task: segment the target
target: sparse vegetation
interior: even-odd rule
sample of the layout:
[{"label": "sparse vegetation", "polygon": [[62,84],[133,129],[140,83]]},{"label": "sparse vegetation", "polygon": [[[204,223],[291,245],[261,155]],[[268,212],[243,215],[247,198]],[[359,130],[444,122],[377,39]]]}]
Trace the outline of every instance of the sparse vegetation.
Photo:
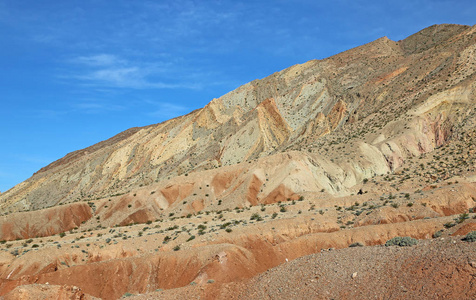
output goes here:
[{"label": "sparse vegetation", "polygon": [[465,220],[469,219],[469,214],[467,213],[463,213],[462,215],[461,213],[457,219],[455,219],[456,223],[461,224],[459,223],[463,223]]},{"label": "sparse vegetation", "polygon": [[418,241],[416,239],[409,237],[396,237],[389,240],[385,243],[385,246],[399,246],[401,247],[406,246],[410,246],[417,245]]},{"label": "sparse vegetation", "polygon": [[476,240],[476,231],[473,231],[469,233],[463,238],[464,241],[469,242],[475,242]]},{"label": "sparse vegetation", "polygon": [[263,219],[258,213],[254,213],[250,218],[250,220],[262,221]]}]

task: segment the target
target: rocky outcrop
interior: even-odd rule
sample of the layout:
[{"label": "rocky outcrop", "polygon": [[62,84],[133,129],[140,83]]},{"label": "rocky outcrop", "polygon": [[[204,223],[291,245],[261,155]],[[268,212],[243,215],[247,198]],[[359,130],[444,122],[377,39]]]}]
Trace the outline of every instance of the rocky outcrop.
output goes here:
[{"label": "rocky outcrop", "polygon": [[6,240],[27,239],[35,237],[43,237],[53,235],[79,227],[83,223],[89,220],[93,214],[92,210],[87,203],[73,203],[75,204],[64,205],[32,212],[23,212],[0,217],[1,230],[0,231],[0,240]]}]

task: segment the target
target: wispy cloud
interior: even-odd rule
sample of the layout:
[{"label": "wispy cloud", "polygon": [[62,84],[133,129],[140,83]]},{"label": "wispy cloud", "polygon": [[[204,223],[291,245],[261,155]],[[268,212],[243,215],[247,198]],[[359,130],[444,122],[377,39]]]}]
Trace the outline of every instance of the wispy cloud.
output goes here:
[{"label": "wispy cloud", "polygon": [[[79,56],[67,61],[77,66],[75,70],[72,74],[62,77],[81,81],[84,84],[99,87],[125,88],[136,89],[175,89],[179,88],[190,89],[198,89],[201,85],[196,82],[188,82],[176,79],[177,75],[171,63],[153,63],[141,61],[135,63],[111,54],[98,54],[87,56]],[[183,75],[181,76],[185,79],[188,77]]]},{"label": "wispy cloud", "polygon": [[110,101],[101,99],[87,99],[77,102],[71,103],[71,107],[74,112],[80,112],[90,114],[95,114],[107,112],[116,112],[124,110],[128,108],[124,105],[120,105],[115,103],[111,103]]},{"label": "wispy cloud", "polygon": [[114,55],[108,54],[96,54],[98,55],[83,56],[79,56],[72,59],[71,60],[72,64],[73,63],[92,66],[110,66],[125,65],[126,61],[123,60]]},{"label": "wispy cloud", "polygon": [[162,102],[146,101],[150,104],[154,106],[154,107],[148,115],[148,116],[161,119],[167,119],[182,115],[189,112],[191,108],[184,106],[166,102]]},{"label": "wispy cloud", "polygon": [[41,157],[32,155],[24,154],[15,154],[14,156],[16,159],[24,162],[37,164],[44,165],[51,163],[53,160],[49,158]]}]

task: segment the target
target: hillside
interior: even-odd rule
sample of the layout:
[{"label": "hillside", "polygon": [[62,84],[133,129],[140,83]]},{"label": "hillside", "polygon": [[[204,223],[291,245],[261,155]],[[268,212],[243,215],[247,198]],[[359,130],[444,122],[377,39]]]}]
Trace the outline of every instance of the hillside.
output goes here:
[{"label": "hillside", "polygon": [[[192,282],[207,286],[210,279],[219,284],[265,280],[251,278],[291,260],[332,248],[345,248],[357,242],[367,246],[379,245],[396,236],[411,236],[422,240],[437,236],[464,235],[476,229],[476,143],[476,26],[434,25],[400,41],[383,38],[325,59],[309,61],[244,85],[191,113],[159,124],[130,129],[96,145],[71,153],[36,172],[32,177],[0,195],[0,241],[0,296],[20,285],[46,283],[56,286],[77,286],[88,295],[114,300],[125,293],[146,293],[186,286]],[[29,287],[34,291],[43,288],[53,293],[80,293],[66,288]],[[226,293],[219,289],[220,297],[226,298]],[[432,247],[430,242],[420,247]]]}]

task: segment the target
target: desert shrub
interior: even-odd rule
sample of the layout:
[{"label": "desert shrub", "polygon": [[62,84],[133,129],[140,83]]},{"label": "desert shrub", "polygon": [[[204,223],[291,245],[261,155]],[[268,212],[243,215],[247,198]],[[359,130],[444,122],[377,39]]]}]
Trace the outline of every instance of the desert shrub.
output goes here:
[{"label": "desert shrub", "polygon": [[179,251],[180,250],[180,246],[178,245],[177,245],[172,249],[175,251]]},{"label": "desert shrub", "polygon": [[473,231],[469,233],[463,238],[463,240],[468,242],[472,242],[476,241],[476,231]]},{"label": "desert shrub", "polygon": [[255,220],[259,221],[263,220],[261,216],[257,213],[254,213],[250,218],[250,220]]},{"label": "desert shrub", "polygon": [[450,222],[448,222],[444,224],[444,227],[448,229],[455,226],[457,224]]},{"label": "desert shrub", "polygon": [[412,246],[417,244],[419,242],[415,239],[410,237],[396,237],[389,240],[385,243],[385,246],[401,246],[399,247],[406,246]]},{"label": "desert shrub", "polygon": [[457,219],[454,220],[459,224],[462,223],[467,219],[469,219],[469,217],[468,213],[462,213],[464,214],[460,214]]},{"label": "desert shrub", "polygon": [[220,225],[220,228],[223,229],[224,229],[231,225],[231,222],[227,222],[225,223]]},{"label": "desert shrub", "polygon": [[443,230],[438,230],[440,231],[436,231],[433,235],[433,238],[437,238],[441,236],[443,232]]},{"label": "desert shrub", "polygon": [[350,247],[363,247],[364,245],[362,243],[358,242],[354,243],[353,243],[348,246]]}]

